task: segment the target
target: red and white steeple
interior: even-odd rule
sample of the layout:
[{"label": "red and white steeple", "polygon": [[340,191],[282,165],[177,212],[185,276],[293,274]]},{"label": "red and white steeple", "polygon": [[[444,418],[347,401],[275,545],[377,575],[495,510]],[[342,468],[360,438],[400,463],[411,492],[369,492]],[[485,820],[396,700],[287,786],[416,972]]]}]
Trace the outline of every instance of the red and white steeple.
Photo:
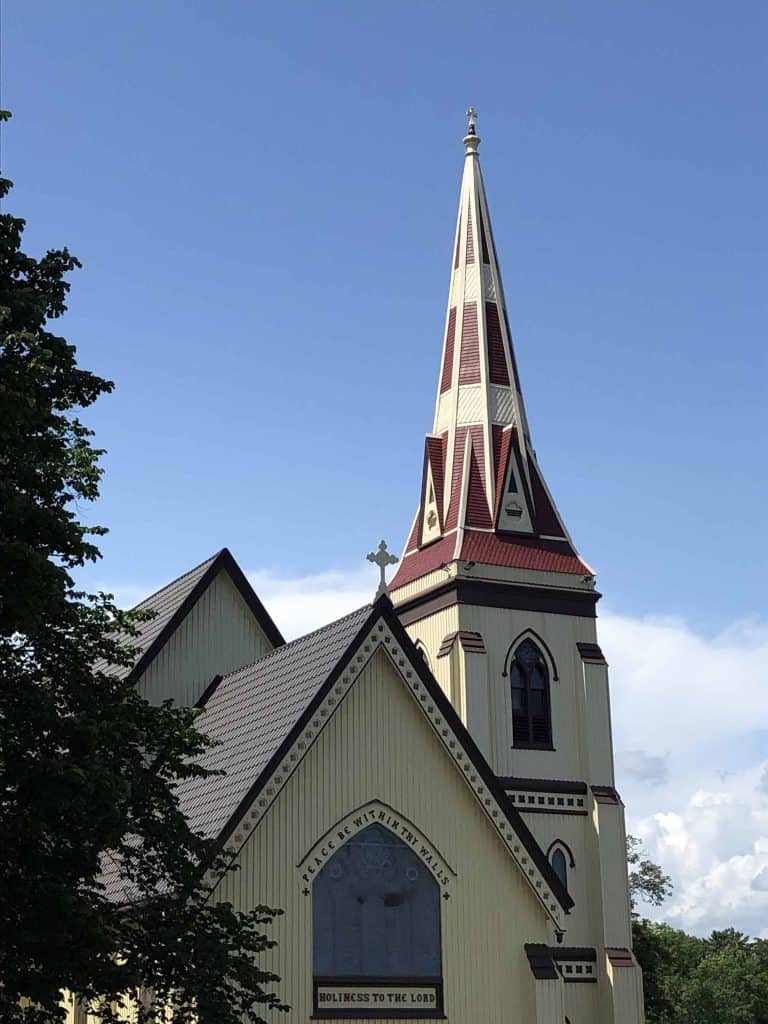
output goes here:
[{"label": "red and white steeple", "polygon": [[592,570],[578,557],[538,467],[531,443],[478,154],[480,139],[475,130],[476,112],[470,107],[468,133],[463,141],[466,151],[457,222],[442,357],[433,430],[426,438],[421,501],[400,565],[390,586],[393,591],[457,559],[493,566],[586,575]]}]

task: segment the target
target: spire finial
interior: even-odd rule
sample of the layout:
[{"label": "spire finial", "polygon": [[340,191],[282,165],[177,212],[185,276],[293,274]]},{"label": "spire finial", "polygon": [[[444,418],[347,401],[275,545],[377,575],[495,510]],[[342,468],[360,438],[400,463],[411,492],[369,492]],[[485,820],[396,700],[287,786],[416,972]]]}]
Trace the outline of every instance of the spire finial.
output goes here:
[{"label": "spire finial", "polygon": [[384,594],[388,594],[388,589],[386,581],[385,573],[387,566],[395,564],[399,561],[398,557],[392,554],[388,551],[386,542],[382,539],[379,544],[377,551],[368,553],[366,557],[368,561],[376,564],[380,570],[380,582],[376,594],[377,598]]},{"label": "spire finial", "polygon": [[468,119],[468,135],[476,135],[476,123],[478,116],[477,109],[470,105],[466,111],[466,115]]}]

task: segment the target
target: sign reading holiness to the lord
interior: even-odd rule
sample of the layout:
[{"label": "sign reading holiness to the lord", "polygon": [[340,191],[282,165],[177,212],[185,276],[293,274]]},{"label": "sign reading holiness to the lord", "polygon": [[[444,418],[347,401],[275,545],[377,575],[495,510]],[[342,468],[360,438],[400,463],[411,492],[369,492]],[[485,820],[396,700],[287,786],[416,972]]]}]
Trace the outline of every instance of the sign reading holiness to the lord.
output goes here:
[{"label": "sign reading holiness to the lord", "polygon": [[422,1017],[439,1015],[442,1011],[441,985],[437,984],[421,984],[402,982],[339,984],[317,982],[315,989],[315,1016],[356,1017]]}]

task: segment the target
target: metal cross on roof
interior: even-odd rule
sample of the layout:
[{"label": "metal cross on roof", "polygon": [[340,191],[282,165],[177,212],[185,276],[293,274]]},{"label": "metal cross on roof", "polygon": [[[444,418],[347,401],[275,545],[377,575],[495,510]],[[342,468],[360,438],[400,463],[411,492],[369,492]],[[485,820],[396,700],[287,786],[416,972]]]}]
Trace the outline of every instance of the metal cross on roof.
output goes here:
[{"label": "metal cross on roof", "polygon": [[399,561],[398,557],[388,552],[386,541],[382,539],[376,551],[367,553],[367,560],[377,565],[380,570],[380,582],[376,594],[377,598],[383,594],[388,594],[385,573],[386,569],[389,565],[393,565]]},{"label": "metal cross on roof", "polygon": [[466,110],[466,115],[469,119],[468,130],[468,134],[472,135],[476,134],[475,126],[478,116],[477,110],[472,105]]}]

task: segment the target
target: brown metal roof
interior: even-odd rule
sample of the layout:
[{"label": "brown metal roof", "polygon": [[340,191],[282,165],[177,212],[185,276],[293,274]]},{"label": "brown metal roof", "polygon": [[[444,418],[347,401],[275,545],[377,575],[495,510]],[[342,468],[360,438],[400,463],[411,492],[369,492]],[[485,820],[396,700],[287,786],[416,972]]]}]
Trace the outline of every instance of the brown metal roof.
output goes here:
[{"label": "brown metal roof", "polygon": [[204,713],[198,721],[198,728],[220,745],[208,751],[200,763],[206,768],[226,771],[227,775],[188,780],[179,786],[181,806],[194,830],[209,837],[216,837],[223,831],[240,804],[347,650],[371,613],[371,606],[366,606],[331,624],[281,647],[255,662],[223,677],[208,698]]},{"label": "brown metal roof", "polygon": [[128,642],[135,650],[135,659],[131,667],[110,668],[103,659],[95,664],[95,671],[110,671],[122,678],[130,674],[137,676],[144,671],[216,576],[222,571],[227,572],[272,645],[276,647],[285,643],[282,635],[248,582],[228,548],[224,548],[139,603],[134,610],[148,609],[155,612],[154,617],[140,624],[138,636],[128,638]]},{"label": "brown metal roof", "polygon": [[[493,773],[399,621],[387,596],[382,596],[371,606],[366,606],[329,625],[281,647],[248,666],[236,670],[209,688],[204,714],[199,720],[199,728],[218,743],[199,763],[227,774],[181,781],[178,788],[180,804],[194,831],[225,843],[257,794],[274,772],[291,744],[380,616],[386,622],[451,729],[565,911],[574,905],[516,808],[511,804]],[[118,864],[106,862],[105,878],[112,899],[132,899],[120,881]]]}]

